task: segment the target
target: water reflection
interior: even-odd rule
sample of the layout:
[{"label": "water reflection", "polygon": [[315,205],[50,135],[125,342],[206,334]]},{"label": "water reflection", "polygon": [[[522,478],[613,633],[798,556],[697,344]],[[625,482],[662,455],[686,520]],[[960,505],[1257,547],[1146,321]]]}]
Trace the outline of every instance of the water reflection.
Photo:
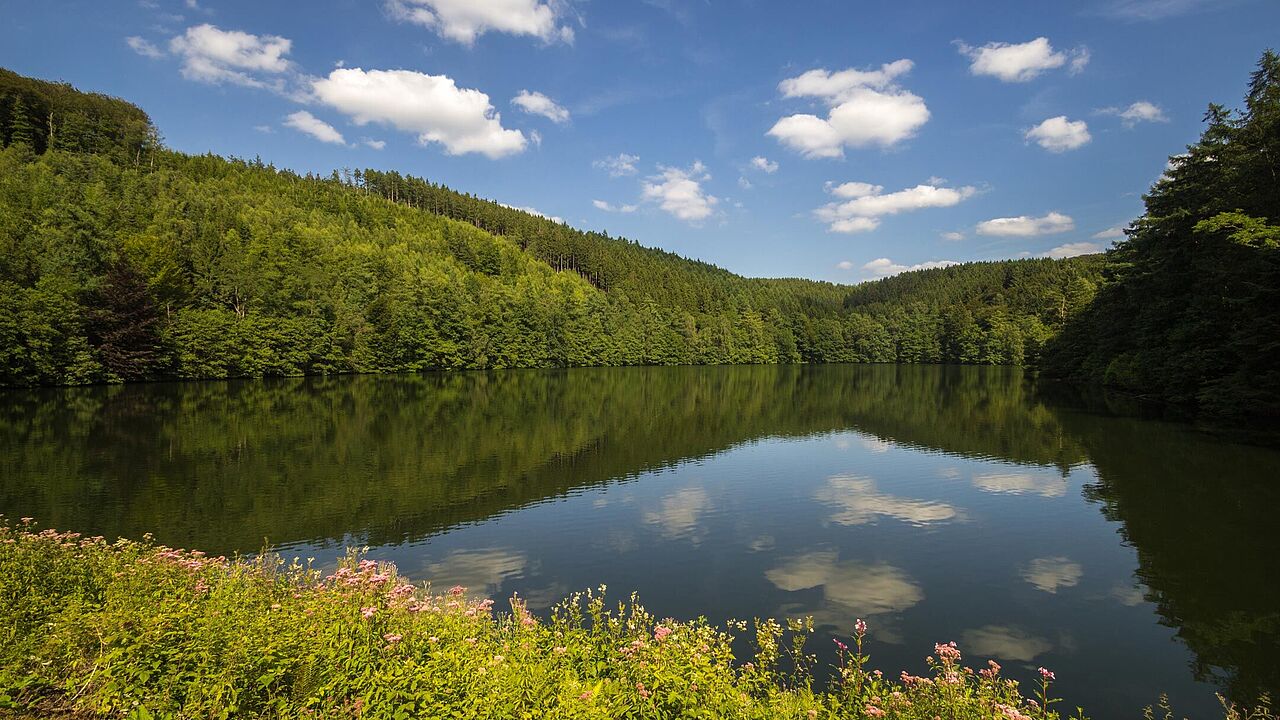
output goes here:
[{"label": "water reflection", "polygon": [[1167,690],[1187,713],[1209,712],[1218,686],[1243,699],[1280,687],[1280,603],[1274,591],[1280,557],[1273,512],[1280,504],[1280,454],[1146,420],[1107,416],[1033,391],[1016,369],[824,366],[816,367],[652,368],[327,378],[0,393],[0,514],[34,516],[47,525],[111,536],[153,532],[163,542],[219,552],[254,551],[268,543],[322,558],[365,543],[413,576],[498,596],[518,592],[541,610],[571,591],[606,582],[617,591],[636,589],[660,615],[725,617],[814,614],[820,626],[818,645],[871,616],[877,666],[921,668],[920,649],[955,636],[972,659],[999,658],[1016,674],[1050,661],[1064,678],[1062,692],[1100,716],[1129,715]]}]

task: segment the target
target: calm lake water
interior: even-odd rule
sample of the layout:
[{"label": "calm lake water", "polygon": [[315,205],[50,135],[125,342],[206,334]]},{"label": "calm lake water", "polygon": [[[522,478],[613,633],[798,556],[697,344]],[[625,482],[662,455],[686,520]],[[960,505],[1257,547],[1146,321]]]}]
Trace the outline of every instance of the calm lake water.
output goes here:
[{"label": "calm lake water", "polygon": [[503,597],[518,592],[540,611],[570,592],[605,583],[618,599],[635,590],[658,616],[725,618],[814,615],[821,626],[812,645],[829,662],[832,637],[850,635],[855,618],[868,618],[874,667],[921,672],[933,642],[955,640],[974,664],[997,657],[1013,676],[1028,679],[1039,664],[1058,672],[1060,694],[1097,718],[1136,717],[1166,691],[1180,713],[1214,718],[1216,690],[1244,699],[1280,687],[1280,452],[1217,439],[1173,424],[1107,415],[1037,393],[1018,370],[886,366],[599,369],[347,377],[0,392],[0,513],[83,533],[136,538],[150,531],[163,543],[221,553],[256,552],[267,542],[287,553],[329,562],[347,546],[369,546],[371,557],[395,561],[411,577]]}]

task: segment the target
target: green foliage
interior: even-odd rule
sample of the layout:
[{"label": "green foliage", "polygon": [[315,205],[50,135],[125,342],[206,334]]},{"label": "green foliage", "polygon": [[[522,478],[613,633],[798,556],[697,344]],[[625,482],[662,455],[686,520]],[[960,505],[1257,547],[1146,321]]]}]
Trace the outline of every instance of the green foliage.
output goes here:
[{"label": "green foliage", "polygon": [[[861,621],[853,654],[842,655],[842,665],[827,690],[815,690],[811,656],[804,650],[813,620],[731,622],[726,633],[701,619],[689,622],[655,618],[635,601],[607,604],[603,588],[573,595],[554,608],[548,620],[536,619],[517,596],[510,599],[510,613],[493,614],[491,600],[466,596],[465,587],[434,593],[401,580],[394,567],[349,556],[331,575],[268,553],[251,560],[216,558],[144,543],[35,530],[29,522],[17,527],[0,524],[0,695],[17,708],[120,718],[235,717],[488,718],[873,718],[1054,719],[1045,680],[1036,702],[1020,694],[1018,682],[1001,678],[994,663],[981,673],[962,666],[955,646],[938,645],[930,661],[933,677],[888,678],[863,666]],[[733,631],[753,633],[756,649],[749,662],[735,660]]]},{"label": "green foliage", "polygon": [[[798,279],[754,280],[603,233],[585,232],[413,177],[369,169],[306,177],[255,162],[183,155],[162,149],[146,116],[132,104],[0,71],[0,83],[0,168],[0,385],[41,385],[165,378],[214,378],[367,372],[415,372],[429,369],[821,362],[935,362],[1018,364],[1037,357],[1040,345],[1079,305],[1062,298],[1099,278],[1089,260],[980,263],[851,287]],[[961,306],[968,315],[963,325],[949,324],[943,315]]]},{"label": "green foliage", "polygon": [[1280,420],[1280,315],[1280,182],[1280,55],[1265,53],[1252,77],[1243,112],[1230,112],[1217,105],[1210,105],[1202,138],[1185,153],[1170,158],[1170,168],[1146,195],[1146,213],[1129,228],[1127,239],[1106,254],[1106,281],[1093,304],[1052,343],[1044,367],[1051,374],[1102,383],[1166,401],[1193,414],[1240,421]]}]

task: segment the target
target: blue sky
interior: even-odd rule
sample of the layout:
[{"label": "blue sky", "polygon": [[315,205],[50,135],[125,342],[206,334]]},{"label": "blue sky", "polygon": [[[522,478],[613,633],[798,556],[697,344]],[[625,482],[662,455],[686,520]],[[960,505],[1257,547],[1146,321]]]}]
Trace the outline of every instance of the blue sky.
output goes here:
[{"label": "blue sky", "polygon": [[127,98],[148,111],[173,149],[253,157],[303,172],[348,167],[395,169],[516,206],[711,262],[750,276],[794,276],[852,283],[931,263],[1079,253],[1106,247],[1141,209],[1141,194],[1164,170],[1166,158],[1197,138],[1207,103],[1238,104],[1256,59],[1267,46],[1280,46],[1280,4],[1272,0],[1080,0],[1076,2],[771,2],[692,0],[340,0],[329,2],[234,2],[230,0],[102,0],[90,2],[0,3],[0,66]]}]

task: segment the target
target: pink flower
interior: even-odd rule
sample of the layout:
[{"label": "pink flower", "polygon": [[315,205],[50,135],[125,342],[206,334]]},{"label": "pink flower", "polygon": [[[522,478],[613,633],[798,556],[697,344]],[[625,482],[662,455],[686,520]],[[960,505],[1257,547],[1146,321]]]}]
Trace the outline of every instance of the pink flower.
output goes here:
[{"label": "pink flower", "polygon": [[844,652],[848,650],[848,646],[837,638],[833,638],[833,641],[840,651]]},{"label": "pink flower", "polygon": [[866,635],[867,629],[867,624],[864,619],[858,618],[855,623],[855,633],[858,637],[862,637]]},{"label": "pink flower", "polygon": [[670,628],[665,626],[658,626],[654,632],[654,637],[655,641],[662,641],[674,631]]},{"label": "pink flower", "polygon": [[1038,671],[1041,676],[1043,680],[1048,681],[1057,680],[1053,672],[1043,667],[1039,667]]},{"label": "pink flower", "polygon": [[958,662],[961,658],[961,654],[954,641],[946,644],[935,644],[935,653],[943,663],[951,663]]},{"label": "pink flower", "polygon": [[377,608],[373,606],[365,607],[361,608],[361,613],[364,619],[370,619],[376,614]]},{"label": "pink flower", "polygon": [[874,718],[878,718],[882,717],[887,713],[876,706],[868,704],[865,709],[867,716]]},{"label": "pink flower", "polygon": [[466,588],[460,585],[455,585],[448,590],[449,594],[454,596],[458,596],[464,594],[466,590]]},{"label": "pink flower", "polygon": [[399,642],[403,637],[399,634],[388,633],[383,636],[384,640],[385,640],[389,643],[394,644]]},{"label": "pink flower", "polygon": [[582,693],[579,697],[579,699],[584,700],[590,700],[593,696],[593,691],[587,691]]}]

